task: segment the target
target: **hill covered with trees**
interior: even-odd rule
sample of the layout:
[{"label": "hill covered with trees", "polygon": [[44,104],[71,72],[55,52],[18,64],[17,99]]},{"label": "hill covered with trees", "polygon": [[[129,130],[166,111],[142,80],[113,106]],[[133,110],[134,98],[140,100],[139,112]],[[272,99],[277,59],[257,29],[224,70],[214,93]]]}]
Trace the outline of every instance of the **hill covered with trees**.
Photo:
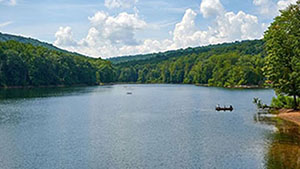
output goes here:
[{"label": "hill covered with trees", "polygon": [[106,83],[114,81],[114,71],[112,66],[109,61],[91,58],[61,50],[50,49],[45,47],[32,45],[30,42],[24,43],[8,40],[9,41],[0,42],[0,87],[25,86],[47,86],[70,85],[80,84],[91,85],[99,83]]},{"label": "hill covered with trees", "polygon": [[207,47],[202,47],[183,49],[161,53],[134,56],[131,60],[127,58],[129,57],[112,59],[110,60],[115,63],[117,74],[117,81],[121,82],[142,83],[174,83],[197,84],[206,84],[210,86],[229,87],[236,87],[245,85],[250,86],[262,86],[264,83],[264,77],[262,72],[262,68],[264,64],[264,54],[263,50],[264,42],[261,40],[255,40],[251,41],[247,41],[206,46]]},{"label": "hill covered with trees", "polygon": [[68,52],[64,50],[56,47],[54,45],[44,42],[42,42],[38,40],[31,38],[30,38],[14,35],[2,33],[0,31],[0,42],[13,41],[15,41],[23,43],[30,44],[34,46],[39,46],[54,50],[59,51],[66,52]]},{"label": "hill covered with trees", "polygon": [[[222,51],[225,47],[227,50],[231,50],[235,48],[237,46],[233,45],[238,43],[240,42],[235,42],[233,43],[226,43],[214,45],[211,45],[200,47],[182,49],[167,51],[168,52],[163,52],[148,54],[125,56],[115,57],[107,59],[108,60],[112,62],[114,64],[119,64],[127,62],[136,61],[146,60],[153,59],[162,58],[164,59],[172,57],[178,57],[183,55],[194,54],[198,54],[212,50],[216,49],[217,51],[220,47]],[[241,43],[251,45],[246,49],[245,53],[261,52],[262,46],[260,46],[264,43],[260,40],[256,40],[252,41],[248,40],[249,41],[244,41]]]},{"label": "hill covered with trees", "polygon": [[102,83],[165,83],[206,84],[210,86],[231,87],[246,85],[250,86],[255,85],[263,85],[265,80],[262,71],[265,55],[263,51],[264,42],[260,40],[246,41],[205,46],[201,47],[182,49],[151,54],[112,58],[107,60],[92,58],[60,49],[52,45],[34,39],[0,33],[0,87],[21,86],[52,86],[82,84],[90,85]]}]

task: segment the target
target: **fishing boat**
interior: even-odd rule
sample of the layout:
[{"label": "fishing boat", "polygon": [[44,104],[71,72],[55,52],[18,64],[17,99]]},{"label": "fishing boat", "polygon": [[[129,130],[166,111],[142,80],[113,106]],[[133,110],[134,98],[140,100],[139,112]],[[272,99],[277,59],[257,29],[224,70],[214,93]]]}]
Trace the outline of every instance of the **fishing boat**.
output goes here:
[{"label": "fishing boat", "polygon": [[217,110],[215,111],[233,111],[233,107],[231,104],[228,108],[227,106],[222,107],[218,105],[217,105],[215,109]]}]

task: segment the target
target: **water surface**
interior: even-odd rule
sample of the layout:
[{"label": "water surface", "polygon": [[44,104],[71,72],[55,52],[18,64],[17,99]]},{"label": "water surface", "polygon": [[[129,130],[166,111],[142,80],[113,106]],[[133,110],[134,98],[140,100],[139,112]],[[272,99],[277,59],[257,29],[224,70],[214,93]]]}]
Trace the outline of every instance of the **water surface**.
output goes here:
[{"label": "water surface", "polygon": [[[272,164],[269,158],[276,133],[276,128],[272,125],[257,122],[253,119],[256,109],[252,102],[253,97],[260,97],[265,103],[269,103],[274,94],[273,90],[233,90],[218,88],[199,87],[190,85],[112,85],[114,86],[39,89],[20,89],[0,90],[0,169],[26,169],[41,168],[46,169],[67,168],[77,169],[90,168],[94,169],[101,168],[109,168],[113,169],[124,168],[157,168],[168,169],[197,168],[210,169],[214,168],[223,169],[254,169],[267,168]],[[216,112],[214,108],[216,104],[227,105],[232,104],[236,109],[232,112]],[[126,93],[132,91],[132,96]]]}]

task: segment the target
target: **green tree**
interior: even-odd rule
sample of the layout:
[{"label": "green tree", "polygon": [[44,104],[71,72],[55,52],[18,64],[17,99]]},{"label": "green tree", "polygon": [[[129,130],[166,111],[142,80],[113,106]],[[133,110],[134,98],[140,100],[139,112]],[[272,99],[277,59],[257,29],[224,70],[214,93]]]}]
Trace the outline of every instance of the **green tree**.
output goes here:
[{"label": "green tree", "polygon": [[147,80],[147,78],[146,78],[149,71],[147,67],[143,68],[143,69],[138,71],[138,82],[143,83],[145,83]]},{"label": "green tree", "polygon": [[14,41],[6,41],[4,42],[0,42],[0,87],[21,86],[29,86],[27,85],[36,86],[63,85],[68,85],[81,84],[92,85],[98,82],[108,83],[114,81],[115,72],[114,68],[109,61],[105,61],[105,60],[86,57],[78,54],[65,51],[58,51],[39,46],[35,46]]},{"label": "green tree", "polygon": [[275,90],[279,94],[285,94],[293,97],[294,101],[294,109],[297,109],[298,105],[297,99],[300,95],[300,34],[300,1],[298,0],[296,5],[291,5],[286,9],[281,11],[281,15],[275,18],[275,20],[268,29],[264,36],[264,39],[266,43],[265,47],[266,47],[267,54],[266,61],[264,69],[264,73],[270,84]]},{"label": "green tree", "polygon": [[6,84],[9,86],[22,86],[26,85],[26,82],[28,73],[26,65],[22,59],[16,51],[12,50],[7,50],[5,53],[6,57],[7,55],[6,62],[3,69],[4,71],[4,75],[6,78]]},{"label": "green tree", "polygon": [[111,65],[106,64],[102,64],[99,69],[98,71],[100,80],[99,81],[99,82],[104,83],[108,83],[113,81],[113,70],[111,66]]}]

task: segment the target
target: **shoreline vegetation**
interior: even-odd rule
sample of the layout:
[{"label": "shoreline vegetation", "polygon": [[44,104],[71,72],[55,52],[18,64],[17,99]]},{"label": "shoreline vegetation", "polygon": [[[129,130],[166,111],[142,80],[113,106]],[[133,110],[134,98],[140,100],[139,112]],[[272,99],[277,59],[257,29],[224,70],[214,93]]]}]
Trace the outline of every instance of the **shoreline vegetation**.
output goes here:
[{"label": "shoreline vegetation", "polygon": [[[233,86],[225,86],[221,88],[234,89],[267,89],[270,87],[262,85],[261,86],[259,85],[235,85]],[[207,84],[193,84],[197,86],[208,87],[220,87],[218,86],[214,86]]]},{"label": "shoreline vegetation", "polygon": [[[81,87],[94,86],[98,86],[97,84],[93,85],[81,84],[75,84],[73,85],[49,85],[33,86],[0,86],[0,89],[27,89],[42,88],[61,88],[76,87]],[[103,84],[99,84],[100,87]],[[107,85],[109,84],[104,84]]]},{"label": "shoreline vegetation", "polygon": [[[176,85],[176,83],[123,83],[119,82],[117,83],[102,83],[89,85],[87,84],[82,84],[64,85],[50,85],[32,86],[0,86],[0,89],[24,89],[41,88],[62,88],[75,87],[79,87],[98,86],[107,86],[111,85],[134,84],[172,84]],[[220,88],[233,89],[268,89],[270,88],[266,86],[252,85],[236,85],[238,86],[222,87]],[[220,87],[218,86],[212,86],[208,84],[184,84],[180,83],[183,85],[192,85],[202,87]],[[178,85],[180,84],[179,82]]]},{"label": "shoreline vegetation", "polygon": [[263,86],[265,80],[261,69],[264,63],[263,44],[262,40],[245,41],[200,47],[195,48],[181,49],[174,51],[169,51],[162,53],[156,53],[150,54],[151,58],[144,60],[134,60],[117,64],[109,60],[97,59],[68,52],[55,50],[40,46],[35,46],[27,43],[23,43],[16,41],[11,40],[0,42],[0,87],[8,88],[21,88],[24,86],[28,88],[35,86],[39,87],[70,86],[79,84],[92,85],[98,84],[121,83],[154,84],[154,83],[165,84],[208,84],[209,86],[233,88],[257,88],[257,86]]}]

